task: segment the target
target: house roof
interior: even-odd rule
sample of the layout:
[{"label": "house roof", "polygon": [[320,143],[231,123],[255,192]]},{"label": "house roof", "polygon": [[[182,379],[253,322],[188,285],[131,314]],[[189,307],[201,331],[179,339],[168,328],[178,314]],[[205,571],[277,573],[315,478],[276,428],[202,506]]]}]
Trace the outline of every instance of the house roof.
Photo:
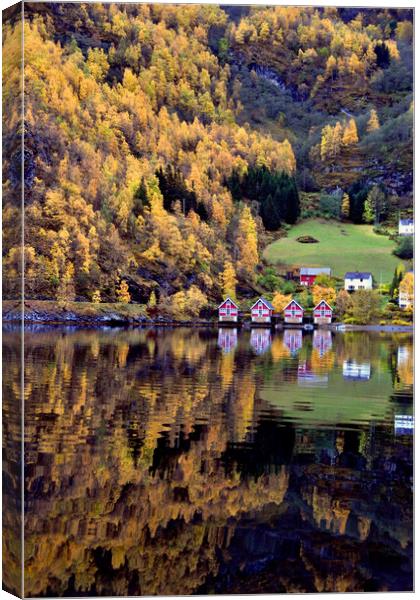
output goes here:
[{"label": "house roof", "polygon": [[237,309],[238,307],[238,306],[229,296],[227,297],[223,300],[223,302],[217,307],[220,308],[227,302],[227,300],[231,300],[230,301]]},{"label": "house roof", "polygon": [[294,303],[303,311],[304,311],[303,307],[294,299],[292,299],[283,309],[284,312],[292,303]]},{"label": "house roof", "polygon": [[372,278],[372,274],[369,272],[347,272],[345,275],[345,279],[368,279]]},{"label": "house roof", "polygon": [[330,306],[326,300],[322,299],[313,309],[314,312],[322,303],[325,303],[331,311],[333,310],[331,306]]},{"label": "house roof", "polygon": [[271,303],[271,302],[266,299],[262,296],[251,306],[251,310],[259,301],[262,301],[266,306],[268,308],[271,310],[274,310],[274,306]]},{"label": "house roof", "polygon": [[331,275],[331,268],[326,268],[328,267],[322,268],[313,268],[309,267],[309,268],[304,267],[300,269],[300,275],[315,275],[324,274]]},{"label": "house roof", "polygon": [[400,225],[406,225],[404,226],[413,225],[413,220],[411,219],[400,219],[399,222]]}]

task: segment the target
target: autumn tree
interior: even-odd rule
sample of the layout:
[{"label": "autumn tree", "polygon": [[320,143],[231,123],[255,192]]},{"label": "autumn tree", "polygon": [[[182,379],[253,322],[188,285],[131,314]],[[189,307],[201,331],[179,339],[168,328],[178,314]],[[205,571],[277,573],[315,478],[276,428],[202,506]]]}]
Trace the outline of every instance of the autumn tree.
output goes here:
[{"label": "autumn tree", "polygon": [[224,269],[220,275],[220,285],[224,297],[228,296],[235,301],[236,298],[236,288],[237,282],[236,273],[233,265],[230,261],[225,261],[224,265]]},{"label": "autumn tree", "polygon": [[315,306],[322,300],[324,300],[331,306],[335,305],[336,297],[336,292],[334,288],[330,287],[326,287],[319,285],[314,285],[312,288],[312,292],[313,302]]},{"label": "autumn tree", "polygon": [[414,297],[414,274],[411,272],[407,272],[402,279],[399,286],[399,293],[405,297],[407,304],[413,305]]},{"label": "autumn tree", "polygon": [[350,312],[352,307],[352,296],[344,289],[339,291],[336,297],[335,304],[335,309],[337,316],[341,318]]},{"label": "autumn tree", "polygon": [[370,133],[380,128],[380,125],[377,113],[375,109],[371,109],[370,114],[369,121],[368,119],[366,130],[369,134]]},{"label": "autumn tree", "polygon": [[379,317],[380,311],[380,305],[381,303],[379,294],[373,290],[357,290],[352,295],[351,315],[358,324],[368,324],[374,322]]},{"label": "autumn tree", "polygon": [[352,145],[357,144],[359,140],[358,135],[357,128],[355,120],[351,118],[345,127],[342,139],[343,146],[348,146]]},{"label": "autumn tree", "polygon": [[156,307],[157,303],[156,294],[154,290],[152,290],[149,297],[148,303],[147,305],[149,309],[153,309]]},{"label": "autumn tree", "polygon": [[101,295],[100,290],[97,289],[93,292],[92,297],[92,303],[97,304],[101,303]]},{"label": "autumn tree", "polygon": [[238,271],[243,273],[246,277],[253,278],[255,273],[254,271],[259,259],[258,254],[258,242],[256,225],[251,213],[250,207],[245,204],[240,214],[236,238],[236,242],[238,253],[238,257],[237,261]]},{"label": "autumn tree", "polygon": [[281,313],[287,304],[292,300],[292,294],[286,295],[280,292],[276,292],[273,297],[272,302],[275,312],[280,313]]},{"label": "autumn tree", "polygon": [[343,219],[348,219],[350,215],[350,199],[349,195],[345,192],[342,197],[341,206],[341,215]]},{"label": "autumn tree", "polygon": [[375,209],[372,196],[368,195],[364,203],[363,214],[363,221],[368,224],[373,223],[375,216]]},{"label": "autumn tree", "polygon": [[129,292],[129,288],[127,283],[125,280],[121,280],[116,290],[117,300],[118,302],[123,303],[129,303],[131,300],[131,296]]}]

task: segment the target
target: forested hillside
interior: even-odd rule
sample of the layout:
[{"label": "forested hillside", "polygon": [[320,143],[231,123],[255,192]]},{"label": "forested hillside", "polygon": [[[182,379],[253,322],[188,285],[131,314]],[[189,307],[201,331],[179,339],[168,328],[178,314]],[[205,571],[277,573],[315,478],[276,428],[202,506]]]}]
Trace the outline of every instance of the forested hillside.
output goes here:
[{"label": "forested hillside", "polygon": [[[240,296],[265,291],[261,259],[269,234],[296,222],[303,213],[307,193],[337,194],[349,198],[348,218],[362,223],[365,201],[372,187],[380,191],[383,221],[395,221],[398,211],[410,209],[412,192],[412,27],[410,11],[291,8],[237,8],[212,6],[41,4],[25,5],[25,249],[27,298],[110,301],[128,298],[182,313],[188,304],[198,310],[236,287]],[[20,156],[16,149],[16,136],[20,134],[16,101],[20,79],[16,76],[21,25],[11,17],[4,27],[4,175],[3,242],[6,295],[17,296],[20,257],[17,228],[20,200]]]}]

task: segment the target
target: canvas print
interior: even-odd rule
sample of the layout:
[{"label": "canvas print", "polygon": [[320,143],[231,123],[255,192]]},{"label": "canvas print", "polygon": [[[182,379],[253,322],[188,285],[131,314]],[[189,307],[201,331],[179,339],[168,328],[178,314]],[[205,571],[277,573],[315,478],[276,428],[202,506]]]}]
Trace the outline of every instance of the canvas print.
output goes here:
[{"label": "canvas print", "polygon": [[413,115],[413,8],[129,3],[22,2],[3,11],[3,589],[20,597],[56,597],[413,591],[413,323],[414,306]]}]

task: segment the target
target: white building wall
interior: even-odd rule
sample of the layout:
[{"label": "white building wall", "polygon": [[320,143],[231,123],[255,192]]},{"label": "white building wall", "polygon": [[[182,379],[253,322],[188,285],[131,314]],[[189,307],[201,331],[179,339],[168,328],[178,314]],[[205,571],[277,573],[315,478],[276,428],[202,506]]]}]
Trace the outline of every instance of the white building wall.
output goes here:
[{"label": "white building wall", "polygon": [[344,282],[346,291],[353,291],[361,289],[372,289],[373,285],[372,276],[368,279],[362,279],[358,278],[352,279],[346,278]]}]

